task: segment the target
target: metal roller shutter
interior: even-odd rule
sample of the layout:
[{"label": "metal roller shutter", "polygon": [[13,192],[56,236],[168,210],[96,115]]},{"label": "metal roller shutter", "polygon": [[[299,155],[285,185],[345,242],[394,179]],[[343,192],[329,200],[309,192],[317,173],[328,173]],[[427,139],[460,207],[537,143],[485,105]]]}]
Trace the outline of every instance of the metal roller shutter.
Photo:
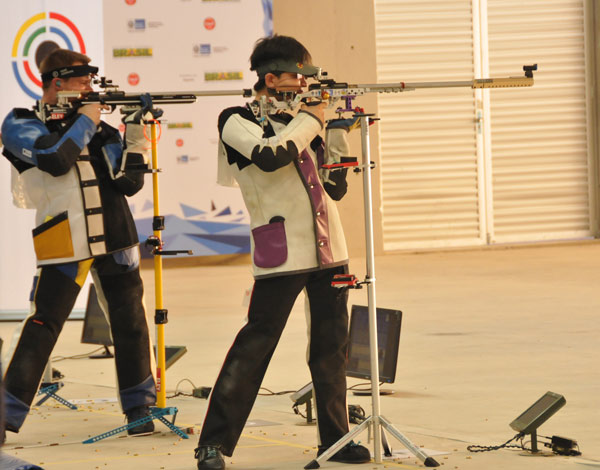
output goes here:
[{"label": "metal roller shutter", "polygon": [[379,116],[384,250],[388,250],[583,237],[591,235],[591,200],[589,130],[585,53],[584,0],[554,0],[529,2],[504,0],[444,0],[415,2],[406,0],[375,0],[378,82],[464,80],[485,76],[500,77],[522,74],[521,65],[538,62],[540,68],[534,88],[492,90],[448,89],[424,90],[379,96]]},{"label": "metal roller shutter", "polygon": [[[481,243],[481,226],[478,189],[479,176],[475,121],[475,94],[472,89],[421,89],[400,94],[383,94],[379,96],[381,174],[382,184],[384,250],[390,250],[411,247],[465,245]],[[378,76],[379,83],[404,81],[411,82],[472,79],[475,75],[474,62],[471,1],[443,0],[431,1],[377,0],[375,9]]]},{"label": "metal roller shutter", "polygon": [[493,242],[525,241],[592,236],[590,214],[591,197],[588,155],[588,118],[587,114],[584,4],[582,0],[509,1],[505,0],[488,0],[487,9],[490,75],[508,74],[514,65],[537,62],[539,66],[535,86],[526,93],[518,89],[490,95],[491,124],[491,153],[493,208]]}]

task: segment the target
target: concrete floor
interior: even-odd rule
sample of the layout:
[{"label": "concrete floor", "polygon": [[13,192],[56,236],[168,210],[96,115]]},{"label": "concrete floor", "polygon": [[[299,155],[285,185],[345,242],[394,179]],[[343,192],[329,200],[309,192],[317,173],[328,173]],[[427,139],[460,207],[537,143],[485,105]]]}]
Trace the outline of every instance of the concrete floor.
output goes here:
[{"label": "concrete floor", "polygon": [[[600,292],[600,242],[515,248],[388,255],[376,258],[377,305],[404,311],[396,382],[384,386],[395,390],[395,394],[381,397],[381,413],[415,444],[443,454],[433,456],[444,469],[490,469],[539,470],[600,468]],[[193,451],[208,401],[183,395],[169,399],[167,405],[179,408],[176,424],[194,429],[195,434],[184,441],[157,422],[157,434],[141,437],[113,437],[88,445],[81,441],[124,424],[115,400],[113,360],[58,359],[92,351],[94,346],[80,343],[82,322],[70,320],[65,327],[53,354],[55,367],[66,375],[60,395],[81,405],[77,412],[50,401],[32,411],[19,435],[9,433],[4,451],[51,470],[92,469],[194,469]],[[189,352],[167,371],[168,396],[178,390],[189,394],[193,386],[212,386],[227,351],[244,318],[243,291],[251,286],[250,268],[245,263],[224,265],[169,268],[164,271],[164,294],[170,320],[166,327],[166,345],[185,345]],[[294,413],[289,395],[260,396],[233,457],[225,459],[230,469],[300,469],[315,456],[316,428]],[[539,435],[569,437],[578,441],[582,457],[566,457],[553,454],[540,444],[542,452],[535,455],[518,449],[476,453],[467,452],[468,444],[499,445],[516,435],[508,424],[548,390],[564,395],[568,403],[539,428]],[[298,301],[262,386],[274,391],[297,390],[311,380],[305,362],[306,335],[303,302]],[[421,462],[410,453],[408,458],[354,466],[324,462],[322,468],[424,468]],[[149,310],[153,308],[153,274],[144,269]],[[349,395],[348,403],[361,405],[370,414],[371,398]],[[366,289],[351,292],[350,304],[366,305]],[[8,340],[17,324],[0,322],[0,336]],[[364,259],[354,259],[350,269],[361,279],[364,275]],[[407,450],[401,443],[388,436],[395,451]],[[369,439],[366,431],[357,437],[364,444]],[[361,381],[349,379],[349,386]]]}]

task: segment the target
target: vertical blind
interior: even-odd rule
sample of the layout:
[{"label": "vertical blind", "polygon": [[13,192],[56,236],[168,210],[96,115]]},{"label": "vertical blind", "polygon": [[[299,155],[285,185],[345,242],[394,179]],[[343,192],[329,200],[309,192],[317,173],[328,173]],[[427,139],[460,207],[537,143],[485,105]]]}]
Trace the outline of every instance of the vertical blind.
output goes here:
[{"label": "vertical blind", "polygon": [[585,59],[584,6],[582,0],[546,0],[542,2],[495,0],[487,0],[490,75],[509,74],[514,64],[538,63],[539,70],[535,75],[535,86],[524,93],[524,88],[490,94],[493,210],[494,241],[522,241],[569,238],[591,235],[590,218],[590,198],[586,106],[586,66]]}]

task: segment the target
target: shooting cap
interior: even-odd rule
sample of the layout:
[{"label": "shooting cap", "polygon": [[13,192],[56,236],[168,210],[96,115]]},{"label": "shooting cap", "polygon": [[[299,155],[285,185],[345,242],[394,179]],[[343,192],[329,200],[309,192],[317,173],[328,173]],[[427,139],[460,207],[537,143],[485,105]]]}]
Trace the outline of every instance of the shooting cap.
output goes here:
[{"label": "shooting cap", "polygon": [[55,78],[64,78],[68,79],[73,77],[77,77],[86,76],[91,74],[93,75],[97,73],[99,69],[96,67],[88,65],[73,65],[71,66],[66,66],[55,69],[42,74],[41,77],[43,82],[49,81]]},{"label": "shooting cap", "polygon": [[295,73],[310,77],[317,75],[320,70],[320,68],[310,64],[288,60],[272,60],[254,69],[257,73],[259,77],[263,77],[268,73],[279,73],[284,72]]}]

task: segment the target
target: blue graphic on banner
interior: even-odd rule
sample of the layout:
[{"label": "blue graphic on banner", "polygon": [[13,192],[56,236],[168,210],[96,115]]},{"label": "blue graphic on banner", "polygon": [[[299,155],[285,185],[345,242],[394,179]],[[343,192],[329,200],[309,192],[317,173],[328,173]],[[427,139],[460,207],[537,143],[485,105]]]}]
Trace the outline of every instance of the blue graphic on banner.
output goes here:
[{"label": "blue graphic on banner", "polygon": [[262,0],[262,5],[264,13],[263,27],[265,35],[271,37],[273,34],[272,7],[272,0]]},{"label": "blue graphic on banner", "polygon": [[[192,250],[194,256],[202,256],[250,253],[250,229],[245,216],[240,217],[240,211],[234,215],[229,207],[209,212],[180,203],[184,218],[173,214],[165,216],[165,228],[161,233],[161,238],[164,244],[163,250]],[[152,233],[152,223],[153,217],[135,219],[136,228],[142,245],[142,257],[149,258],[151,254],[143,246],[144,242]]]}]

